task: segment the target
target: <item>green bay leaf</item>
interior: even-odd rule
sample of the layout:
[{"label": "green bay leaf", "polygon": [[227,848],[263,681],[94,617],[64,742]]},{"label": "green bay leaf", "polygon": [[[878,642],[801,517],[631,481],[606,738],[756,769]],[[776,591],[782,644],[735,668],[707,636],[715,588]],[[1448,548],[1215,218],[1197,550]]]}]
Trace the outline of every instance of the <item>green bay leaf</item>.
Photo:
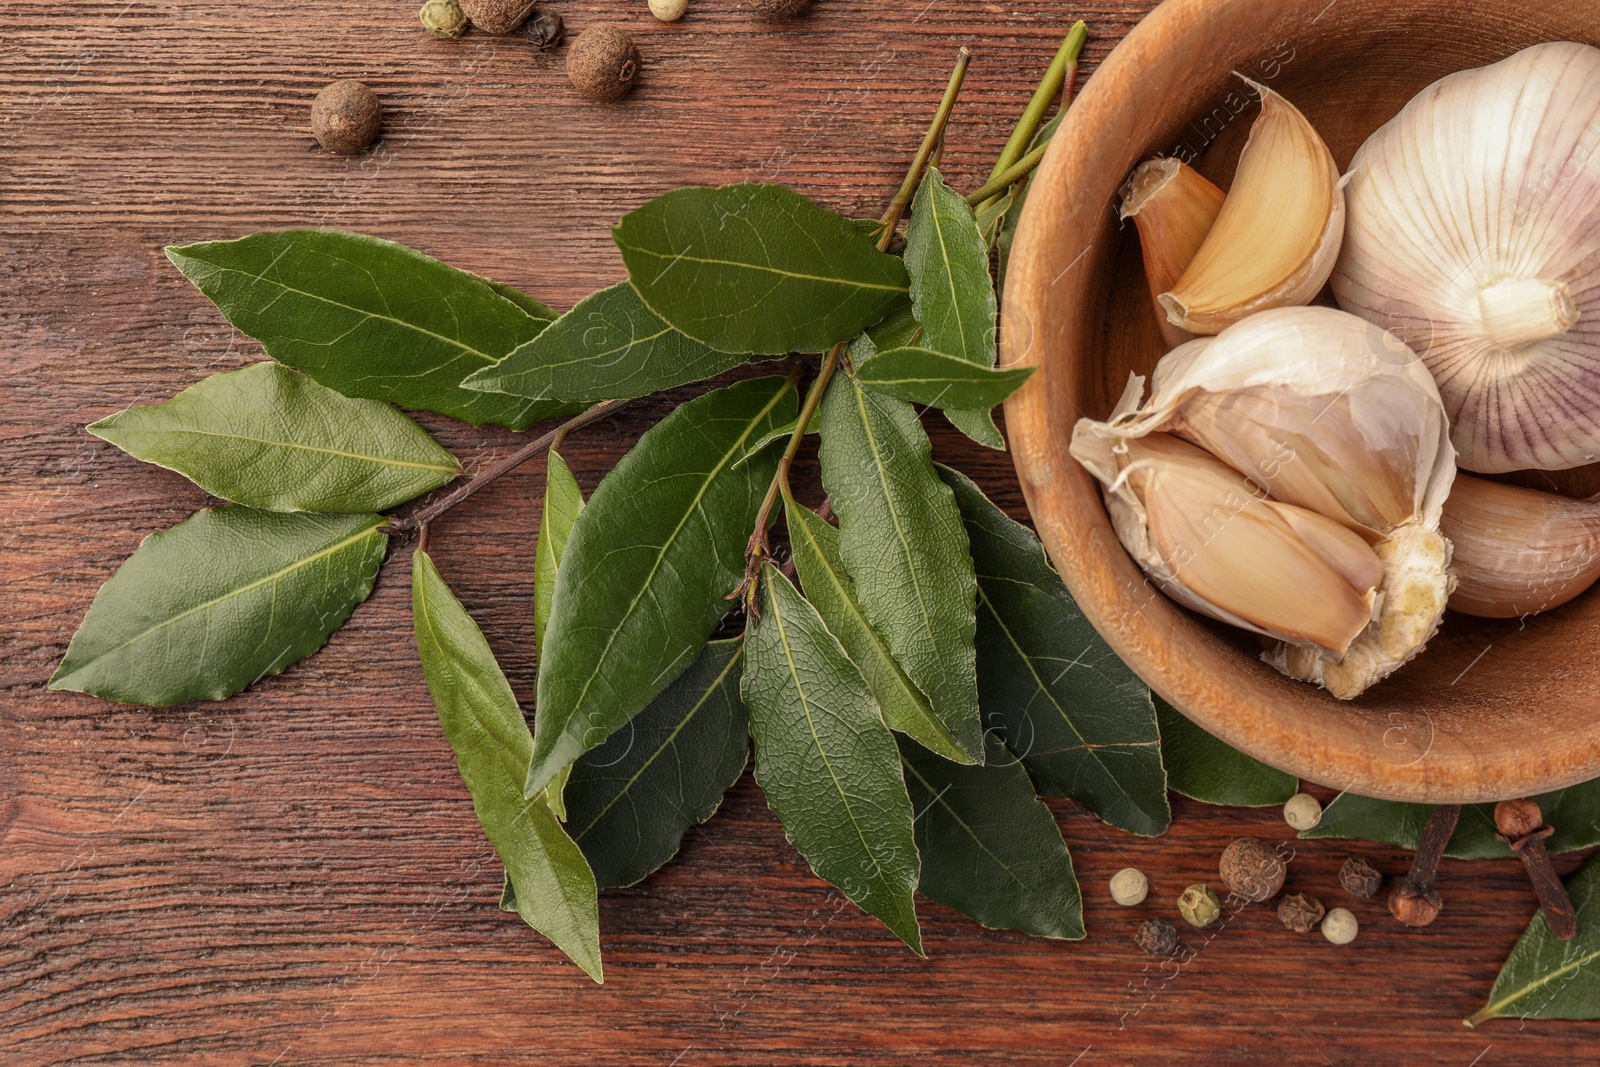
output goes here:
[{"label": "green bay leaf", "polygon": [[281,514],[236,505],[202,511],[167,531],[151,535],[101,588],[49,684],[50,688],[77,691],[124,703],[167,705],[202,699],[221,700],[317,651],[369,594],[387,546],[380,515]]},{"label": "green bay leaf", "polygon": [[609,399],[637,397],[712,377],[743,363],[747,356],[716,351],[674,330],[647,308],[629,283],[622,283],[589,296],[531,340],[510,353],[502,362],[473,373],[463,383],[466,388],[532,398],[591,402]]},{"label": "green bay leaf", "polygon": [[1466,1021],[1473,1026],[1495,1018],[1592,1020],[1600,1017],[1600,919],[1600,857],[1594,857],[1565,883],[1576,912],[1577,934],[1571,941],[1561,942],[1551,932],[1542,914],[1536,914],[1500,972],[1484,1007]]},{"label": "green bay leaf", "polygon": [[851,221],[822,208],[789,189],[777,185],[739,184],[716,188],[680,188],[626,215],[613,231],[633,288],[655,314],[688,336],[722,352],[778,355],[821,351],[882,319],[907,293],[907,277],[900,259],[878,251],[873,241]]},{"label": "green bay leaf", "polygon": [[1028,774],[997,737],[987,736],[988,756],[983,766],[960,766],[903,740],[900,745],[909,793],[915,812],[915,836],[922,863],[919,891],[993,929],[1016,929],[1037,936],[1074,940],[1084,938],[1080,892],[1068,849],[1049,809],[1036,798]]},{"label": "green bay leaf", "polygon": [[561,560],[538,679],[535,747],[526,785],[529,795],[545,787],[558,771],[631,719],[692,663],[730,605],[725,599],[743,577],[745,545],[778,461],[772,449],[741,464],[753,443],[796,416],[793,384],[783,378],[766,376],[718,390],[683,405],[647,433],[600,484],[573,527]]},{"label": "green bay leaf", "polygon": [[353,513],[385,510],[441,486],[461,473],[458,462],[411,419],[380,401],[348,398],[280,364],[264,363],[211,376],[158,405],[130,408],[89,425],[88,431],[142,460],[179,472],[213,496],[266,510]]},{"label": "green bay leaf", "polygon": [[413,555],[412,586],[415,633],[422,667],[443,728],[486,835],[505,866],[507,879],[501,905],[512,905],[527,924],[544,935],[596,981],[603,981],[596,881],[581,850],[564,829],[544,799],[524,800],[521,787],[532,743],[522,712],[482,632],[453,594],[428,555],[419,549]]},{"label": "green bay leaf", "polygon": [[[916,317],[922,329],[917,345],[983,367],[993,367],[997,354],[996,338],[997,302],[989,268],[989,249],[972,208],[946,184],[937,169],[931,169],[918,189],[908,227],[905,260],[910,280],[910,293]],[[986,406],[980,403],[966,409],[946,406],[946,418],[962,432],[980,444],[999,450],[1006,445]]]},{"label": "green bay leaf", "polygon": [[438,412],[475,424],[498,423],[520,430],[538,421],[581,410],[581,406],[474,392],[460,387],[467,374],[496,362],[539,333],[547,325],[483,279],[398,244],[362,235],[330,230],[293,230],[259,233],[241,239],[167,248],[168,258],[243,332],[259,340],[274,359],[300,370],[346,396],[386,400],[413,409]]},{"label": "green bay leaf", "polygon": [[871,626],[858,603],[853,582],[845,570],[840,554],[838,531],[813,512],[787,498],[785,508],[797,572],[808,600],[863,674],[888,725],[945,758],[969,764],[981,761],[982,751],[966,751],[961,744],[973,742],[970,729],[951,730],[934,712],[927,698],[903,672],[884,638]]},{"label": "green bay leaf", "polygon": [[631,886],[661,867],[678,851],[685,831],[710,819],[746,766],[749,743],[745,712],[739,696],[743,639],[709,642],[693,666],[603,744],[576,760],[565,786],[568,829],[584,851],[601,887]]},{"label": "green bay leaf", "polygon": [[913,898],[920,866],[912,825],[913,816],[896,745],[861,674],[819,616],[783,574],[769,563],[761,571],[760,616],[751,616],[746,623],[746,662],[741,688],[755,745],[755,776],[790,840],[819,876],[841,889],[849,899],[882,921],[917,953],[922,951]]},{"label": "green bay leaf", "polygon": [[855,368],[858,382],[870,390],[910,402],[947,410],[986,411],[1004,400],[1032,376],[1035,368],[998,369],[973,363],[926,348],[906,347],[881,351]]},{"label": "green bay leaf", "polygon": [[934,713],[964,750],[976,759],[982,751],[974,645],[976,583],[961,516],[952,494],[935,469],[927,436],[911,408],[903,401],[868,392],[847,375],[839,373],[830,384],[818,409],[821,476],[839,520],[839,554],[854,584],[856,601],[873,629],[883,637],[906,676],[928,697]]},{"label": "green bay leaf", "polygon": [[1170,787],[1185,796],[1208,804],[1255,807],[1283,804],[1298,791],[1298,778],[1261,763],[1218,740],[1159,698],[1154,697],[1161,738],[1161,749]]},{"label": "green bay leaf", "polygon": [[969,535],[979,585],[978,674],[987,727],[1002,730],[1007,747],[1022,761],[1042,793],[1078,799],[1108,823],[1145,836],[1160,835],[1171,821],[1156,715],[1148,687],[1122,663],[1079,610],[1032,532],[1007,517],[963,474],[941,466],[940,473],[953,490]]},{"label": "green bay leaf", "polygon": [[560,313],[526,292],[506,284],[485,278],[483,280],[494,292],[515,304],[534,318],[549,323],[560,317]]},{"label": "green bay leaf", "polygon": [[[1317,826],[1298,835],[1303,838],[1350,838],[1382,842],[1416,850],[1433,809],[1430,805],[1377,800],[1346,792],[1339,795],[1327,806]],[[1600,779],[1533,797],[1554,832],[1545,842],[1547,851],[1554,853],[1576,851],[1600,844]],[[1514,853],[1497,838],[1493,815],[1494,804],[1465,805],[1444,855],[1459,859],[1508,858]]]},{"label": "green bay leaf", "polygon": [[535,557],[535,627],[536,649],[542,665],[544,641],[553,604],[560,563],[572,530],[584,506],[582,492],[568,465],[554,448],[547,453],[547,476]]}]

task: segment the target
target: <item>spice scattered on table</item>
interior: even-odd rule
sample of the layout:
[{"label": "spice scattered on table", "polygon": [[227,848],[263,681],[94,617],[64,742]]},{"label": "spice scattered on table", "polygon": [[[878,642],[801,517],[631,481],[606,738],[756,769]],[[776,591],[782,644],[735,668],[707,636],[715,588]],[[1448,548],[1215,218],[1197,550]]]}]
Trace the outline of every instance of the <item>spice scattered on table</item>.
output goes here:
[{"label": "spice scattered on table", "polygon": [[1174,954],[1179,946],[1179,936],[1177,930],[1169,923],[1160,919],[1150,919],[1141,924],[1135,936],[1135,943],[1150,956],[1165,957]]},{"label": "spice scattered on table", "polygon": [[442,39],[455,39],[463,35],[471,24],[457,0],[428,0],[422,6],[419,12],[419,20],[428,33]]},{"label": "spice scattered on table", "polygon": [[463,10],[474,26],[489,34],[509,34],[518,29],[531,15],[535,6],[534,0],[460,0]]},{"label": "spice scattered on table", "polygon": [[369,146],[379,133],[382,120],[382,106],[376,94],[362,82],[354,80],[340,80],[329,85],[319,92],[312,106],[311,117],[312,133],[326,151],[344,155],[354,154]]},{"label": "spice scattered on table", "polygon": [[560,15],[548,12],[540,12],[528,21],[525,28],[525,33],[538,51],[547,52],[559,46],[565,38],[565,28],[563,20]]},{"label": "spice scattered on table", "polygon": [[796,18],[803,14],[810,8],[812,0],[753,0],[753,6],[758,13],[766,17],[776,19],[789,19]]},{"label": "spice scattered on table", "polygon": [[1314,828],[1320,821],[1322,814],[1322,805],[1315,797],[1305,793],[1297,793],[1286,802],[1283,809],[1283,815],[1287,824],[1299,832]]},{"label": "spice scattered on table", "polygon": [[1117,904],[1130,907],[1142,903],[1148,895],[1148,879],[1140,870],[1130,867],[1118,871],[1111,879],[1109,885],[1111,896]]},{"label": "spice scattered on table", "polygon": [[1293,892],[1285,895],[1280,902],[1277,913],[1279,919],[1286,928],[1297,933],[1307,933],[1318,926],[1326,914],[1325,906],[1316,898],[1300,892]]},{"label": "spice scattered on table", "polygon": [[1346,860],[1339,872],[1340,885],[1348,894],[1361,899],[1370,899],[1376,895],[1382,883],[1382,874],[1364,858],[1352,856]]},{"label": "spice scattered on table", "polygon": [[573,85],[585,96],[603,103],[618,100],[630,91],[638,75],[641,57],[630,35],[616,26],[601,24],[583,31],[571,44],[568,57],[568,74]]},{"label": "spice scattered on table", "polygon": [[676,21],[682,18],[687,10],[689,0],[649,0],[649,8],[651,12],[658,20],[666,22]]},{"label": "spice scattered on table", "polygon": [[1198,929],[1202,929],[1217,921],[1221,915],[1221,907],[1215,892],[1207,885],[1202,883],[1189,886],[1180,897],[1177,904],[1180,915],[1192,926]]},{"label": "spice scattered on table", "polygon": [[1321,924],[1321,930],[1327,940],[1336,945],[1347,945],[1355,940],[1359,930],[1359,924],[1354,914],[1344,908],[1335,908],[1328,911]]},{"label": "spice scattered on table", "polygon": [[1219,875],[1229,891],[1247,901],[1260,902],[1268,900],[1281,890],[1286,876],[1286,865],[1269,844],[1257,838],[1240,838],[1229,845],[1223,854],[1219,866]]}]

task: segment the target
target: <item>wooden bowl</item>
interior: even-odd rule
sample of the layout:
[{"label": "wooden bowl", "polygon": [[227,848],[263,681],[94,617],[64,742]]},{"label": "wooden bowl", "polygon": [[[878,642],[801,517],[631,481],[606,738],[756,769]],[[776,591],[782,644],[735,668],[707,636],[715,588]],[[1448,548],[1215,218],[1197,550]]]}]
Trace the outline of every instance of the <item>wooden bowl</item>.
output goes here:
[{"label": "wooden bowl", "polygon": [[1257,638],[1193,614],[1153,591],[1112,532],[1097,485],[1066,451],[1073,425],[1083,415],[1105,419],[1131,372],[1148,374],[1163,352],[1144,282],[1135,231],[1115,219],[1115,195],[1133,167],[1154,155],[1179,155],[1225,188],[1258,106],[1233,71],[1267,83],[1304,111],[1344,167],[1365,138],[1427,84],[1451,72],[1499,60],[1528,45],[1557,39],[1600,43],[1600,0],[1537,5],[1508,0],[1167,0],[1126,38],[1087,83],[1044,160],[1023,214],[1006,283],[1002,339],[1005,363],[1040,368],[1006,409],[1019,476],[1040,535],[1077,602],[1116,651],[1164,698],[1207,731],[1258,759],[1308,780],[1374,797],[1431,803],[1478,802],[1526,796],[1600,777],[1600,592],[1522,622],[1475,619],[1451,613],[1423,655],[1355,701],[1343,702],[1310,685],[1288,680],[1260,662]]}]

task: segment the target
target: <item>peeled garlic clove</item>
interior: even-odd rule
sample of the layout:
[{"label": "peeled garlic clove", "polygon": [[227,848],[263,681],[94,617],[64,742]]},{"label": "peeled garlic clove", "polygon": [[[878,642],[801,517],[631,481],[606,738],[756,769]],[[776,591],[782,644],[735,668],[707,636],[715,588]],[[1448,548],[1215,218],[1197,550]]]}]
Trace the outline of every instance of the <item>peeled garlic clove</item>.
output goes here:
[{"label": "peeled garlic clove", "polygon": [[1425,89],[1362,146],[1353,163],[1347,193],[1350,222],[1332,285],[1341,306],[1399,334],[1423,357],[1439,384],[1463,468],[1480,472],[1568,468],[1600,460],[1600,159],[1600,49],[1572,42],[1536,45],[1492,66],[1451,75]]},{"label": "peeled garlic clove", "polygon": [[[1137,561],[1181,603],[1286,642],[1266,658],[1291,676],[1321,683],[1340,698],[1351,698],[1419,653],[1438,627],[1451,588],[1450,547],[1438,528],[1456,470],[1442,403],[1428,370],[1396,339],[1357,317],[1333,309],[1309,307],[1266,311],[1216,336],[1191,342],[1166,355],[1155,370],[1152,395],[1141,404],[1144,382],[1135,376],[1108,422],[1079,420],[1070,453],[1102,482],[1117,535]],[[1143,440],[1167,433],[1189,441],[1219,461],[1268,505],[1303,509],[1284,521],[1296,540],[1351,587],[1361,587],[1373,572],[1368,550],[1381,570],[1374,613],[1347,645],[1328,638],[1335,626],[1285,625],[1283,617],[1328,612],[1328,619],[1348,620],[1323,582],[1264,587],[1284,610],[1274,621],[1236,609],[1216,584],[1199,595],[1153,532],[1136,456]],[[1240,559],[1230,577],[1240,583],[1252,560]]]},{"label": "peeled garlic clove", "polygon": [[1578,500],[1467,476],[1459,476],[1445,505],[1442,530],[1455,546],[1455,570],[1459,584],[1448,606],[1467,614],[1492,618],[1513,618],[1552,609],[1572,600],[1600,579],[1600,500]]},{"label": "peeled garlic clove", "polygon": [[1244,79],[1262,96],[1262,109],[1239,160],[1236,175],[1215,224],[1178,282],[1159,299],[1171,323],[1194,334],[1215,334],[1254,313],[1269,309],[1309,304],[1327,281],[1338,258],[1345,228],[1345,201],[1339,171],[1326,144],[1296,107],[1266,86]]},{"label": "peeled garlic clove", "polygon": [[1120,219],[1134,221],[1139,236],[1144,270],[1164,340],[1169,349],[1193,339],[1194,335],[1170,323],[1158,297],[1174,287],[1196,256],[1220,213],[1226,194],[1192,168],[1173,157],[1153,159],[1137,167],[1121,192]]},{"label": "peeled garlic clove", "polygon": [[1119,457],[1127,498],[1143,511],[1144,553],[1153,575],[1176,598],[1213,617],[1271,636],[1285,636],[1342,652],[1370,624],[1382,566],[1363,540],[1334,523],[1298,508],[1268,501],[1236,471],[1199,449],[1169,435],[1157,433],[1131,440]]}]

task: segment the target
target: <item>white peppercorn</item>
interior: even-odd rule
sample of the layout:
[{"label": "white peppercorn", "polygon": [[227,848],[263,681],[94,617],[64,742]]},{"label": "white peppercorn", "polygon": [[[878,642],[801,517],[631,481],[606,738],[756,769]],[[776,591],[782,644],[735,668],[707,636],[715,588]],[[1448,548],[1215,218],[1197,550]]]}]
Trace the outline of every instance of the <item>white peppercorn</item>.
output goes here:
[{"label": "white peppercorn", "polygon": [[652,14],[660,21],[671,22],[682,18],[687,9],[688,0],[649,0],[649,8]]},{"label": "white peppercorn", "polygon": [[1354,941],[1358,935],[1359,924],[1355,916],[1347,909],[1341,907],[1328,910],[1321,923],[1321,931],[1329,942],[1338,945],[1345,945]]},{"label": "white peppercorn", "polygon": [[1322,806],[1316,798],[1306,793],[1297,793],[1286,802],[1283,808],[1283,815],[1287,824],[1297,831],[1304,831],[1314,828],[1320,821],[1322,814]]},{"label": "white peppercorn", "polygon": [[1111,896],[1117,904],[1128,907],[1138,905],[1146,899],[1148,892],[1148,881],[1145,875],[1137,869],[1129,867],[1118,871],[1111,879],[1109,885]]}]

